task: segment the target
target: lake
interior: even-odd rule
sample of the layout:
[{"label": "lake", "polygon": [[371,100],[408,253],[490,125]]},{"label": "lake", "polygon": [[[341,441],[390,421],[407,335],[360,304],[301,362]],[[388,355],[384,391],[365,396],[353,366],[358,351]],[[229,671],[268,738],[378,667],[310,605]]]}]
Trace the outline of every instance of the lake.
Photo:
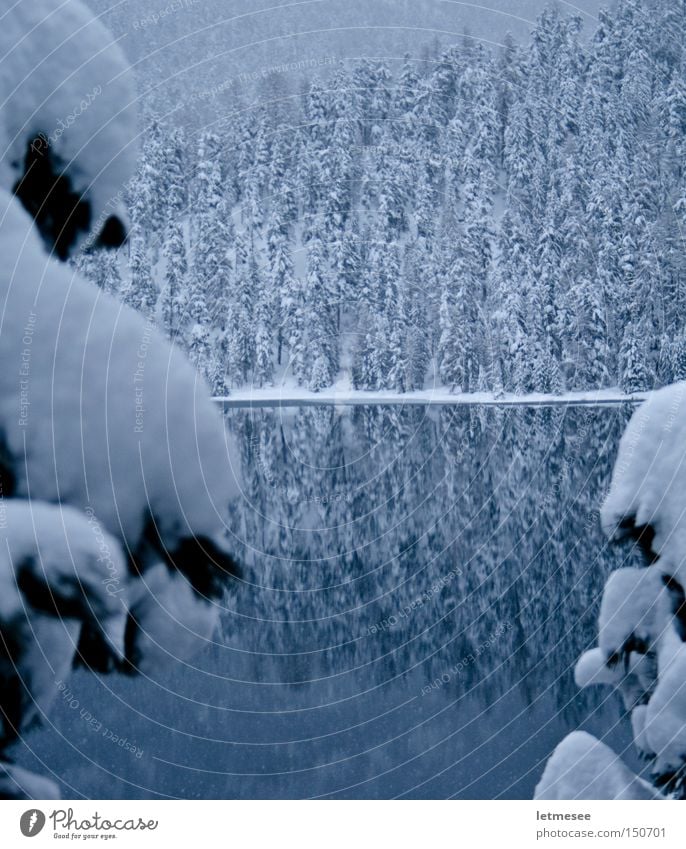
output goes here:
[{"label": "lake", "polygon": [[602,737],[636,769],[629,725],[615,696],[605,689],[577,692],[571,672],[577,656],[595,640],[595,619],[606,574],[635,557],[628,549],[608,547],[599,527],[598,509],[608,486],[618,442],[632,409],[622,405],[536,408],[383,406],[226,409],[227,424],[237,437],[245,480],[244,499],[229,508],[229,525],[245,579],[228,590],[220,635],[190,664],[178,663],[151,679],[76,674],[58,698],[50,726],[30,733],[18,759],[42,772],[52,770],[62,780],[64,796],[235,798],[530,798],[550,751],[568,731],[581,726]]}]

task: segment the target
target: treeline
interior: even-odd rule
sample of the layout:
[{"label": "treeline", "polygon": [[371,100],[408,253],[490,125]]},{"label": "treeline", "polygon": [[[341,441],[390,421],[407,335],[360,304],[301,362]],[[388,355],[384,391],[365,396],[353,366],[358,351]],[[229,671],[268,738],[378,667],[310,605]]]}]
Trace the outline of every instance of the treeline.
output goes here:
[{"label": "treeline", "polygon": [[315,81],[291,93],[275,78],[272,99],[240,104],[211,131],[196,136],[152,121],[146,135],[138,177],[130,192],[132,235],[124,256],[85,254],[78,264],[96,283],[152,316],[186,349],[219,394],[248,383],[263,386],[286,377],[319,391],[347,372],[356,388],[410,391],[437,382],[459,391],[557,392],[617,385],[634,392],[686,377],[684,226],[686,222],[686,10],[680,0],[650,0],[641,6],[622,0],[612,13],[600,12],[597,30],[587,42],[581,38],[581,20],[550,9],[541,16],[526,48],[509,41],[496,55],[469,38],[431,60],[408,57],[396,68],[369,59],[337,68],[326,87]]}]

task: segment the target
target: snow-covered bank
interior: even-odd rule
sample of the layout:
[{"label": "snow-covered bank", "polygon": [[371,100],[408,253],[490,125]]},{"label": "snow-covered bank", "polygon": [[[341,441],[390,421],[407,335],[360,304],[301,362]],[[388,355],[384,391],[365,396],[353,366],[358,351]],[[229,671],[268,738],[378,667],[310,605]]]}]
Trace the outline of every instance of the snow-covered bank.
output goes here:
[{"label": "snow-covered bank", "polygon": [[599,405],[629,403],[639,403],[647,398],[647,393],[624,394],[617,388],[589,391],[569,392],[562,395],[535,393],[520,395],[505,393],[497,396],[489,392],[465,393],[453,393],[443,387],[405,393],[332,388],[319,392],[313,392],[301,387],[285,384],[280,386],[263,388],[248,387],[234,391],[228,396],[218,396],[213,399],[228,406],[370,405],[473,405],[518,406],[589,405]]}]

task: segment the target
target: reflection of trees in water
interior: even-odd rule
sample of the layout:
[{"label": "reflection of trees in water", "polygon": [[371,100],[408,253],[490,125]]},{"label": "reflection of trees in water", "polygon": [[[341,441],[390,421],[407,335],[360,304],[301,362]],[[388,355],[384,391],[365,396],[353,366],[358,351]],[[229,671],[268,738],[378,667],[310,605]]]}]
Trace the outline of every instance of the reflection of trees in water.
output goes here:
[{"label": "reflection of trees in water", "polygon": [[240,443],[248,503],[233,508],[249,577],[260,588],[232,599],[240,616],[226,619],[227,642],[264,654],[251,659],[270,680],[305,681],[364,666],[370,681],[385,680],[421,662],[421,685],[440,677],[463,658],[471,658],[443,687],[451,697],[478,685],[478,701],[484,706],[514,684],[529,701],[552,684],[560,707],[576,696],[568,669],[593,635],[597,601],[615,554],[605,549],[596,516],[627,413],[617,408],[408,408],[360,407],[344,411],[310,407],[295,412],[260,410],[228,412],[227,418]]},{"label": "reflection of trees in water", "polygon": [[[144,750],[140,759],[98,734],[61,698],[54,709],[55,727],[34,731],[28,742],[43,764],[21,752],[22,763],[41,771],[52,769],[75,789],[92,797],[149,796],[152,791],[192,797],[293,797],[329,793],[386,797],[405,792],[428,796],[531,795],[552,747],[608,694],[574,689],[570,668],[585,645],[594,641],[596,605],[615,554],[605,549],[596,516],[627,414],[619,409],[352,408],[341,413],[327,407],[294,410],[229,412],[245,474],[245,502],[232,506],[229,526],[238,538],[250,586],[235,585],[227,599],[223,642],[151,678],[78,674],[68,683],[79,703],[112,731]],[[614,702],[597,719],[601,734],[613,723]],[[433,784],[420,784],[453,763],[458,765]]]}]

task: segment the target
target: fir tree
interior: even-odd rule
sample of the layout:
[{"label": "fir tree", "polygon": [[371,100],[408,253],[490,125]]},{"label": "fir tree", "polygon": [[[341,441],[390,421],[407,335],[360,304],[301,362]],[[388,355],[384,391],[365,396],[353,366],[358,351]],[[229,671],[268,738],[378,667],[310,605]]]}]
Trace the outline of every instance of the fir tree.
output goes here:
[{"label": "fir tree", "polygon": [[130,277],[128,285],[124,291],[124,302],[133,308],[151,317],[158,298],[158,292],[152,278],[152,264],[146,248],[146,240],[138,225],[134,223],[132,233],[130,237],[130,250],[129,259]]},{"label": "fir tree", "polygon": [[467,377],[465,373],[463,351],[460,343],[463,329],[460,325],[459,315],[457,311],[449,279],[446,280],[442,289],[439,317],[439,324],[441,333],[437,353],[439,375],[442,382],[454,391],[459,392],[465,391]]},{"label": "fir tree", "polygon": [[166,273],[164,286],[160,294],[161,306],[161,319],[164,330],[169,338],[175,339],[182,328],[182,319],[186,308],[185,303],[188,283],[187,272],[188,272],[186,246],[182,222],[178,219],[173,219],[168,225],[164,243],[164,256],[166,263]]}]

